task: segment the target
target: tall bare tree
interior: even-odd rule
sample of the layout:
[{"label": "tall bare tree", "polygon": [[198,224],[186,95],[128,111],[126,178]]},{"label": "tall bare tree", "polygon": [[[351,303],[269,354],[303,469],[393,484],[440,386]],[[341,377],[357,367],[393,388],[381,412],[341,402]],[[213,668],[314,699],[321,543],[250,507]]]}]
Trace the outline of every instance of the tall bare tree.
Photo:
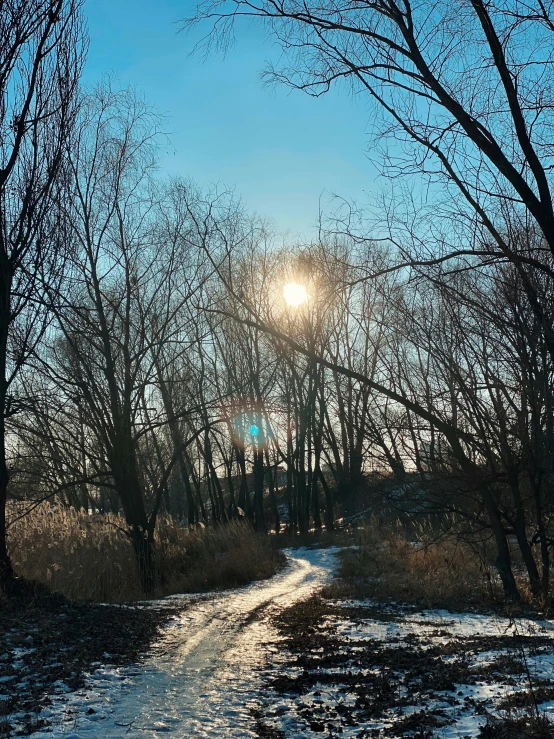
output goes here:
[{"label": "tall bare tree", "polygon": [[0,5],[0,438],[0,587],[12,578],[12,570],[6,547],[6,527],[5,512],[9,475],[7,459],[7,420],[23,408],[24,400],[18,395],[18,376],[43,333],[49,318],[40,300],[46,283],[52,289],[58,284],[64,267],[64,239],[60,237],[61,224],[56,203],[56,190],[63,172],[64,153],[75,121],[77,87],[86,50],[86,39],[81,14],[82,0],[8,0]]}]

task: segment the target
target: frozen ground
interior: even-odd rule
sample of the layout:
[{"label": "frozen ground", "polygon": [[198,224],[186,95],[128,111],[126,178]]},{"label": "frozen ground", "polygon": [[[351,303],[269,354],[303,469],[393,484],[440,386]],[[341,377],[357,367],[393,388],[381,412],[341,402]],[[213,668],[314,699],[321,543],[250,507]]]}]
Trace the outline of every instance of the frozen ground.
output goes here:
[{"label": "frozen ground", "polygon": [[[51,706],[40,714],[51,722],[51,726],[33,733],[32,737],[101,738],[159,737],[166,734],[180,738],[197,737],[231,738],[256,736],[256,720],[251,712],[258,706],[262,679],[261,671],[276,649],[276,631],[270,624],[270,614],[309,596],[327,581],[334,567],[336,550],[330,549],[312,550],[298,549],[288,552],[289,566],[270,580],[201,599],[172,621],[143,663],[123,668],[102,667],[89,674],[86,688],[72,693],[61,684]],[[176,606],[178,596],[163,601]]]},{"label": "frozen ground", "polygon": [[[157,603],[177,613],[173,608],[191,601],[187,608],[173,616],[148,654],[141,661],[124,667],[110,667],[110,653],[86,677],[84,689],[74,690],[61,680],[56,685],[51,704],[36,717],[49,723],[31,736],[101,739],[168,736],[228,739],[255,737],[290,739],[388,737],[454,739],[481,737],[481,726],[509,716],[515,719],[528,713],[534,700],[541,714],[554,717],[554,622],[519,619],[515,622],[493,616],[423,611],[365,601],[328,601],[316,594],[329,579],[336,565],[337,549],[298,549],[288,551],[289,566],[270,580],[195,600],[188,596],[176,596]],[[17,730],[18,715],[10,715],[10,722]]]},{"label": "frozen ground", "polygon": [[[415,611],[397,606],[385,606],[369,601],[329,601],[316,597],[279,615],[275,621],[285,639],[281,652],[289,651],[289,660],[267,676],[273,693],[264,710],[264,724],[276,736],[307,739],[324,735],[344,739],[368,737],[406,737],[452,739],[487,736],[512,737],[529,736],[525,733],[489,732],[504,722],[523,722],[532,715],[541,719],[554,719],[554,622],[525,619],[511,620],[494,616],[440,611]],[[553,727],[535,736],[553,737]]]}]

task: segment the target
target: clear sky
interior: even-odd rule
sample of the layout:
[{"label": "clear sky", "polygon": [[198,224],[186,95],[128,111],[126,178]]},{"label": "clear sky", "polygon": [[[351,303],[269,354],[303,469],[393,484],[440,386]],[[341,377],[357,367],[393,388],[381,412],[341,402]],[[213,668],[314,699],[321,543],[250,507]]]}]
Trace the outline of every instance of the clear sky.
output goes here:
[{"label": "clear sky", "polygon": [[195,38],[178,32],[177,21],[192,12],[191,0],[87,0],[85,7],[90,37],[90,49],[85,74],[85,83],[93,83],[107,73],[113,74],[120,85],[133,85],[165,116],[171,141],[160,162],[165,171],[191,178],[203,186],[219,183],[234,187],[249,209],[272,219],[279,230],[309,238],[314,233],[320,198],[328,199],[331,192],[348,199],[365,200],[364,192],[374,191],[376,172],[366,155],[368,140],[367,132],[369,115],[362,102],[355,100],[344,89],[316,99],[284,87],[269,89],[260,81],[260,74],[267,59],[276,58],[279,50],[267,40],[262,29],[256,26],[244,27],[236,45],[226,56],[214,55],[206,62],[190,54]]}]

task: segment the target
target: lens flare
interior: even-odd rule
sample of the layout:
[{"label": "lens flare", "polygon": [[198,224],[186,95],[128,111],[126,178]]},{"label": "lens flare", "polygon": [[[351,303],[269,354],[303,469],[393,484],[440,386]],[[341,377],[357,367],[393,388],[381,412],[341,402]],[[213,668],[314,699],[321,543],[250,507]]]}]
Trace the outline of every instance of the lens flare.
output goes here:
[{"label": "lens flare", "polygon": [[304,285],[294,282],[285,284],[283,293],[287,305],[293,307],[297,307],[308,301],[308,296],[306,288]]}]

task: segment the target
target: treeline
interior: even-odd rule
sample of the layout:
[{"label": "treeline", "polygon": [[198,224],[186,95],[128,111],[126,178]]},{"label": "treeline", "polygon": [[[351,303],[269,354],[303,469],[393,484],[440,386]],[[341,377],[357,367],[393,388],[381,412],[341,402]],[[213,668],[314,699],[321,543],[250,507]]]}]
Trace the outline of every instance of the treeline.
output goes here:
[{"label": "treeline", "polygon": [[[165,510],[188,524],[220,524],[243,515],[259,530],[334,528],[336,515],[353,511],[355,496],[372,474],[386,480],[387,504],[452,528],[467,539],[490,542],[506,596],[520,598],[513,560],[515,552],[534,596],[549,598],[554,505],[553,325],[554,223],[548,192],[548,150],[543,163],[515,147],[526,143],[515,112],[502,131],[515,124],[512,156],[491,149],[491,137],[448,98],[434,101],[463,123],[477,160],[458,155],[454,140],[446,153],[412,120],[400,128],[437,157],[449,182],[464,195],[432,212],[407,198],[397,214],[382,204],[386,229],[354,228],[355,213],[339,214],[314,243],[283,245],[262,220],[249,215],[229,191],[204,192],[185,180],[166,181],[157,171],[162,122],[140,97],[105,84],[88,94],[77,88],[86,43],[78,4],[67,0],[35,0],[2,10],[4,88],[0,229],[2,453],[0,457],[0,581],[9,584],[13,575],[6,546],[5,505],[8,495],[31,502],[46,499],[87,511],[122,511],[146,592],[154,586],[154,535],[159,514]],[[444,125],[445,140],[459,129],[437,117],[433,131]],[[508,172],[511,191],[497,183]],[[487,173],[474,163],[487,156]],[[292,284],[298,299],[287,299]]]},{"label": "treeline", "polygon": [[[357,243],[345,234],[290,249],[281,248],[261,222],[248,216],[227,192],[203,194],[189,182],[158,180],[155,168],[156,117],[133,94],[102,87],[81,101],[74,137],[65,154],[64,197],[57,201],[64,262],[61,282],[44,287],[50,321],[18,380],[26,406],[9,421],[13,444],[11,491],[16,497],[52,497],[74,507],[94,511],[123,511],[147,588],[158,512],[167,510],[188,524],[224,522],[243,513],[258,530],[281,529],[277,494],[287,502],[289,531],[305,532],[313,527],[333,528],[337,504],[347,513],[368,472],[379,473],[398,483],[390,488],[398,506],[454,516],[462,528],[495,540],[498,571],[508,592],[518,592],[511,564],[510,538],[515,536],[534,594],[548,593],[553,477],[552,364],[544,334],[526,299],[521,274],[508,263],[484,263],[469,271],[460,260],[434,266],[397,268],[398,256],[389,244]],[[307,301],[288,305],[283,289],[292,282],[306,288]],[[518,233],[518,249],[531,255],[542,246],[533,233]],[[525,273],[546,305],[551,281]]]}]

